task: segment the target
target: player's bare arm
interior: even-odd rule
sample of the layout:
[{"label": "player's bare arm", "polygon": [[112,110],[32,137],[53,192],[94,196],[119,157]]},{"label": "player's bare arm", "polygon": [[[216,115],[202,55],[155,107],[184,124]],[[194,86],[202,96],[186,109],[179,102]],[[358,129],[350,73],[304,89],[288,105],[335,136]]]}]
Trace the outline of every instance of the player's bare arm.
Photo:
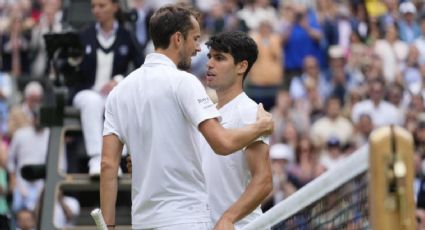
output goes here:
[{"label": "player's bare arm", "polygon": [[102,155],[101,164],[100,189],[100,204],[101,208],[105,221],[106,225],[115,225],[115,209],[118,185],[117,180],[119,164],[123,147],[123,145],[116,135],[111,134],[103,137]]},{"label": "player's bare arm", "polygon": [[256,123],[241,128],[235,129],[226,129],[220,125],[220,123],[215,119],[211,119],[203,121],[199,126],[199,130],[205,138],[211,147],[217,154],[222,155],[228,155],[248,145],[260,136],[272,134],[273,130],[274,124],[271,114],[264,110],[264,109],[261,103],[258,108],[257,117]]},{"label": "player's bare arm", "polygon": [[272,181],[272,176],[271,167],[269,159],[269,146],[263,142],[257,141],[249,146],[245,151],[245,155],[252,177],[251,181],[244,192],[237,201],[228,208],[217,223],[214,229],[217,230],[224,230],[233,229],[234,224],[249,214],[258,207],[271,191],[273,186]]}]

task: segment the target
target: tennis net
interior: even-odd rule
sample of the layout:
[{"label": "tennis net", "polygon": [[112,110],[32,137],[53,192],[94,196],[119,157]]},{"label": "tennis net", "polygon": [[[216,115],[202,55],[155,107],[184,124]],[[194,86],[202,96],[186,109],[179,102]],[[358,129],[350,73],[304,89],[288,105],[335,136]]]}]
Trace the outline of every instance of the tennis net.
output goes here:
[{"label": "tennis net", "polygon": [[243,228],[243,230],[253,230],[270,229],[274,230],[303,229],[371,229],[368,218],[369,214],[368,197],[368,147],[364,146],[358,150],[337,166],[303,187],[301,189]]}]

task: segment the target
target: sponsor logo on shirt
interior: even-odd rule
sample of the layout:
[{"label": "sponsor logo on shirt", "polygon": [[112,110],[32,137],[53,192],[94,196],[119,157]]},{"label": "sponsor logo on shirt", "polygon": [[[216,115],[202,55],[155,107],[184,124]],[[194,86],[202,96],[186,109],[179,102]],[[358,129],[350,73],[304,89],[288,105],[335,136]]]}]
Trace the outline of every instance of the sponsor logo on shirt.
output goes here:
[{"label": "sponsor logo on shirt", "polygon": [[207,104],[211,101],[210,100],[208,97],[204,97],[206,98],[197,99],[198,103],[201,104]]}]

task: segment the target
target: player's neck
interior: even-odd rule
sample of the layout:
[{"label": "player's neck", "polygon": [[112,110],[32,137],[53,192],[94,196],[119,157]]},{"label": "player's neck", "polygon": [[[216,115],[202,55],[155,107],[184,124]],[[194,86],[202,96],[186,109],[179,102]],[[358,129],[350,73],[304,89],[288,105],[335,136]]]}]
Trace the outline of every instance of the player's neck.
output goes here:
[{"label": "player's neck", "polygon": [[231,101],[243,92],[243,90],[241,86],[234,85],[234,86],[229,88],[225,90],[220,90],[216,91],[218,100],[217,106],[218,110]]},{"label": "player's neck", "polygon": [[178,58],[178,53],[177,53],[173,50],[172,50],[169,48],[165,49],[157,48],[156,50],[155,48],[155,52],[162,54],[166,56],[177,66],[178,64],[179,56]]}]

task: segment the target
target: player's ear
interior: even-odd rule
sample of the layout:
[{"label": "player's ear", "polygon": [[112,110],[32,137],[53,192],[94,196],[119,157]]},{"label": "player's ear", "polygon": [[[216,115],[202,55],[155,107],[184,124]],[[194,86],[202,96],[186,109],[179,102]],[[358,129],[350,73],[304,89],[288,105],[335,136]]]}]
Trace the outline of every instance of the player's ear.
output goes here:
[{"label": "player's ear", "polygon": [[176,48],[178,48],[182,45],[183,41],[184,41],[183,36],[181,32],[178,31],[176,32],[172,35],[170,39],[172,41],[170,41],[172,45]]},{"label": "player's ear", "polygon": [[246,71],[248,67],[248,61],[246,60],[244,60],[240,62],[237,65],[237,73],[243,75]]}]

